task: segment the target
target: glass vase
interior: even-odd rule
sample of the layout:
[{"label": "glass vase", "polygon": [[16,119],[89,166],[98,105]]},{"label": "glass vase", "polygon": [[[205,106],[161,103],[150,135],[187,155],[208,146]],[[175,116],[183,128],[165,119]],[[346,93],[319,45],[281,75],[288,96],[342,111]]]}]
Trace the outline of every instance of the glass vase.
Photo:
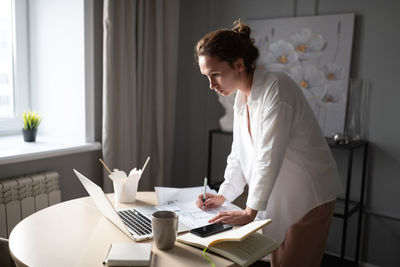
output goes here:
[{"label": "glass vase", "polygon": [[367,138],[367,124],[368,108],[370,89],[370,82],[363,80],[350,80],[349,90],[347,104],[347,114],[346,121],[345,134],[349,139],[351,141],[355,141]]}]

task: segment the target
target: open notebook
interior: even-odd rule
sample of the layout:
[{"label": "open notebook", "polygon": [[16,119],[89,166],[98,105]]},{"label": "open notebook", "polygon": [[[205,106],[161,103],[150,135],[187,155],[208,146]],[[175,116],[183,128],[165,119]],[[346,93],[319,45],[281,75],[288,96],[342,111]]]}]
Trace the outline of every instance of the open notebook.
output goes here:
[{"label": "open notebook", "polygon": [[248,266],[259,259],[267,255],[276,249],[278,246],[277,242],[270,238],[258,232],[257,231],[271,222],[271,219],[255,221],[243,226],[229,231],[223,232],[204,238],[189,233],[182,235],[177,238],[178,241],[186,244],[201,248],[207,248],[211,251],[229,259],[241,266]]}]

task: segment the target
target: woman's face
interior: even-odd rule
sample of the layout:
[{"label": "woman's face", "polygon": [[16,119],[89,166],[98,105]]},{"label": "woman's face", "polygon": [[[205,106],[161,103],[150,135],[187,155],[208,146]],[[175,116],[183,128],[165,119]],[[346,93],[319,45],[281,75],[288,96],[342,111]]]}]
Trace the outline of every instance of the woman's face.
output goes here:
[{"label": "woman's face", "polygon": [[199,56],[198,60],[201,73],[206,76],[209,80],[211,90],[214,90],[223,96],[228,96],[234,92],[238,89],[237,87],[240,81],[241,76],[240,74],[243,70],[244,67],[241,59],[237,60],[232,68],[227,61],[220,61],[218,57],[204,56]]}]

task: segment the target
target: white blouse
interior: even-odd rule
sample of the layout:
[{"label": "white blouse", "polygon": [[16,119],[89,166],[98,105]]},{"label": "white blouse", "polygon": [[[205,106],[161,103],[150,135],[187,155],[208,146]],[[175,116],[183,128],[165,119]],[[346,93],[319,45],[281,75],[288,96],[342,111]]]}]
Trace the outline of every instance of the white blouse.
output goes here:
[{"label": "white blouse", "polygon": [[[300,88],[290,77],[283,73],[271,73],[255,70],[253,78],[253,83],[248,101],[242,92],[238,91],[235,101],[234,110],[233,142],[231,152],[227,160],[227,165],[224,176],[225,179],[218,192],[231,202],[242,193],[245,185],[249,184],[249,191],[247,201],[247,206],[258,211],[257,218],[271,218],[273,222],[263,229],[263,233],[273,238],[279,243],[283,242],[288,228],[303,217],[306,213],[315,207],[333,200],[342,190],[335,162],[317,121]],[[247,103],[249,110],[251,137],[248,130],[248,121],[246,109]]]}]

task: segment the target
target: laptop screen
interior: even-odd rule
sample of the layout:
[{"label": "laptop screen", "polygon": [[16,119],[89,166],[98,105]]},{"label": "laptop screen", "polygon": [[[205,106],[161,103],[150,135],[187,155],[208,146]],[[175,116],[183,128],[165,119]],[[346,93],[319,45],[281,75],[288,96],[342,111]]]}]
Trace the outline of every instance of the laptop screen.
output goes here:
[{"label": "laptop screen", "polygon": [[130,233],[115,210],[113,206],[101,188],[96,184],[74,169],[73,170],[81,182],[84,187],[91,197],[102,214],[121,230],[131,238],[134,239]]}]

